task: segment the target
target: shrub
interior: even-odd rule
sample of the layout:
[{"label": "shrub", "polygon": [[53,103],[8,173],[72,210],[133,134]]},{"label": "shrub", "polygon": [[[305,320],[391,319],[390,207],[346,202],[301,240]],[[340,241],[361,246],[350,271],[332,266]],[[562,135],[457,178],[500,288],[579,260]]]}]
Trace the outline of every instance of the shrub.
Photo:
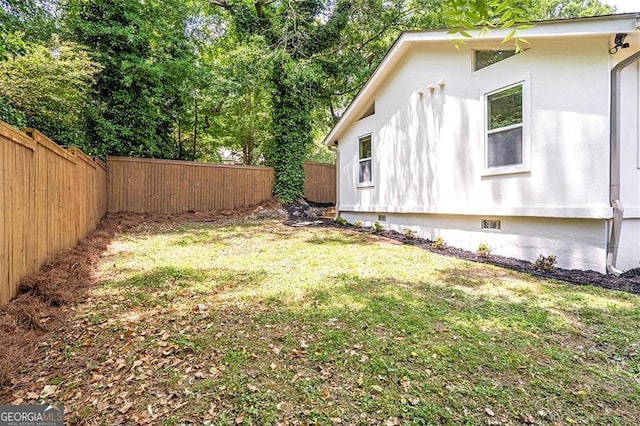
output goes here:
[{"label": "shrub", "polygon": [[488,257],[491,253],[491,249],[488,245],[484,243],[480,243],[476,252],[480,257]]},{"label": "shrub", "polygon": [[402,234],[405,238],[410,239],[415,239],[417,235],[416,232],[410,229],[404,229],[403,231],[402,229]]},{"label": "shrub", "polygon": [[435,240],[431,243],[431,247],[437,250],[441,250],[445,248],[446,246],[444,239],[440,236],[439,236],[435,238]]},{"label": "shrub", "polygon": [[335,220],[335,222],[339,225],[343,226],[347,226],[348,224],[347,220],[343,218],[340,216],[338,216]]},{"label": "shrub", "polygon": [[356,220],[353,222],[353,226],[357,228],[361,228],[363,226],[363,222],[360,220]]},{"label": "shrub", "polygon": [[374,233],[378,233],[384,231],[384,228],[380,222],[377,221],[376,220],[372,226],[372,230]]},{"label": "shrub", "polygon": [[533,267],[537,270],[541,272],[553,272],[556,268],[556,261],[557,261],[556,257],[552,255],[546,256],[540,254],[537,260],[533,263]]}]

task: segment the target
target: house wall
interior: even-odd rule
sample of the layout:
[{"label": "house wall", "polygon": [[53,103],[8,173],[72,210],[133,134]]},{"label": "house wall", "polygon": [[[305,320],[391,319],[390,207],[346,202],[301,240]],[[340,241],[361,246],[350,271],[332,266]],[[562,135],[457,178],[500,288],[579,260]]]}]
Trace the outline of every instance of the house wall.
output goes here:
[{"label": "house wall", "polygon": [[623,70],[621,77],[620,145],[621,155],[621,181],[620,192],[621,200],[624,210],[624,216],[617,266],[624,270],[632,269],[640,267],[640,63],[636,63]]},{"label": "house wall", "polygon": [[342,217],[351,223],[357,219],[363,221],[364,226],[370,226],[378,220],[385,228],[401,232],[405,229],[411,229],[420,237],[432,240],[440,236],[447,245],[464,249],[475,253],[481,243],[489,246],[492,254],[531,260],[537,259],[539,255],[554,255],[557,259],[557,266],[568,269],[596,270],[602,272],[606,270],[606,250],[607,224],[606,220],[582,219],[565,219],[509,216],[511,217],[490,216],[491,219],[500,220],[501,230],[481,230],[482,216],[397,213],[385,214],[385,221],[380,221],[377,213],[341,212]]},{"label": "house wall", "polygon": [[[419,227],[424,234],[440,233],[449,244],[475,250],[480,242],[494,246],[497,253],[533,260],[541,253],[557,255],[559,266],[604,271],[607,221],[611,216],[609,197],[609,75],[612,58],[608,52],[610,40],[606,37],[583,37],[570,39],[533,39],[529,50],[478,71],[473,71],[473,49],[492,47],[490,41],[472,40],[456,49],[450,42],[435,42],[411,48],[376,92],[376,113],[352,124],[339,140],[340,164],[339,212],[347,219],[378,217],[364,213],[386,213],[389,225],[400,227],[407,223]],[[519,81],[525,81],[525,106],[524,133],[530,142],[529,167],[525,172],[492,175],[484,168],[484,94]],[[358,137],[372,134],[372,186],[357,187]],[[487,216],[512,218],[513,230],[493,231],[491,239],[479,231],[479,220]],[[628,182],[623,198],[640,200],[637,177],[629,175]],[[635,141],[635,154],[628,157],[640,165],[640,155]],[[549,222],[543,218],[561,218],[566,220]],[[397,218],[390,213],[411,213]],[[638,109],[637,89],[634,104]]]}]

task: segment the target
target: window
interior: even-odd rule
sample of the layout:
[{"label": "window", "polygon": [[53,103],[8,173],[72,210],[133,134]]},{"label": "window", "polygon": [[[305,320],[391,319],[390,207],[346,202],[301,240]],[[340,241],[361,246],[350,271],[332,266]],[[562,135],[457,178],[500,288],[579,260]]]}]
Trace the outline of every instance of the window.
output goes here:
[{"label": "window", "polygon": [[375,114],[375,102],[374,100],[364,112],[360,119],[363,119],[370,116]]},{"label": "window", "polygon": [[372,172],[371,168],[372,164],[372,158],[371,135],[367,135],[359,138],[359,154],[358,177],[358,183],[363,184],[372,182]]},{"label": "window", "polygon": [[479,50],[474,52],[474,70],[477,71],[488,66],[508,58],[515,55],[515,50]]},{"label": "window", "polygon": [[523,83],[515,85],[486,95],[487,132],[486,147],[486,165],[487,169],[511,166],[524,165],[523,117]]}]

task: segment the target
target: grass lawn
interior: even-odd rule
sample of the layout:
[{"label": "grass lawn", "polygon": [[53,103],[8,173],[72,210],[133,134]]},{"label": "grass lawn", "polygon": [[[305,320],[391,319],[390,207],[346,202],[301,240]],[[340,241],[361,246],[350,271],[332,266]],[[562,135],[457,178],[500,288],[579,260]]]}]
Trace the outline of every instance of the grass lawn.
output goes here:
[{"label": "grass lawn", "polygon": [[101,285],[71,307],[74,315],[67,328],[43,347],[41,364],[28,367],[22,374],[40,379],[12,396],[20,403],[62,402],[69,424],[383,424],[640,424],[640,296],[541,280],[494,267],[449,258],[367,234],[328,228],[291,228],[276,222],[236,222],[147,227],[118,237],[101,263]]}]

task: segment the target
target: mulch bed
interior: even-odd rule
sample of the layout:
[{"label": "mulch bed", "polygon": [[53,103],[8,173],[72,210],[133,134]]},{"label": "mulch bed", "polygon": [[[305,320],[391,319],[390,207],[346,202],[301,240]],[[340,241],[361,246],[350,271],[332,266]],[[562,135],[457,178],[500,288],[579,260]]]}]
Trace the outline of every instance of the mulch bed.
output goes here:
[{"label": "mulch bed", "polygon": [[[582,270],[556,268],[552,271],[539,271],[533,263],[525,260],[491,254],[483,255],[453,247],[434,248],[432,240],[415,237],[410,238],[396,231],[386,230],[375,234],[397,241],[422,248],[431,252],[455,257],[475,262],[489,264],[529,274],[546,279],[554,279],[580,285],[592,285],[608,289],[640,294],[640,268],[627,271],[620,276],[607,275],[591,270],[586,271]],[[319,219],[313,221],[313,226],[321,226],[348,229],[359,232],[372,233],[371,227],[356,227],[349,225],[345,226],[337,224],[334,220]],[[290,219],[289,224],[296,223]]]}]

